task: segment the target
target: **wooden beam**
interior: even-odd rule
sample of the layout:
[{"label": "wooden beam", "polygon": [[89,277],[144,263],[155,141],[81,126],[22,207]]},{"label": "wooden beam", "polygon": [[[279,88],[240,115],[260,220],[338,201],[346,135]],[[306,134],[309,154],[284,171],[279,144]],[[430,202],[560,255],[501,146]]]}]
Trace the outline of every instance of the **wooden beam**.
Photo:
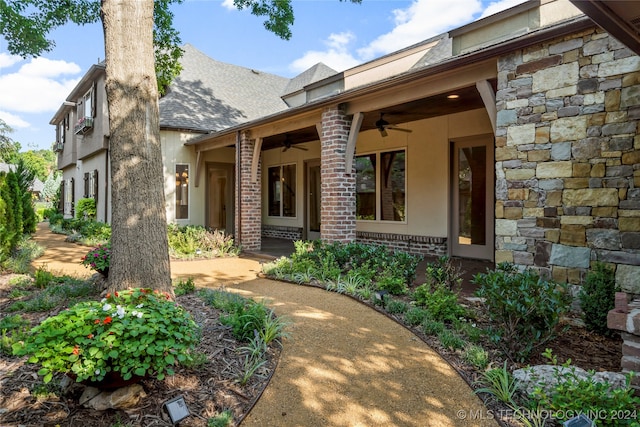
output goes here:
[{"label": "wooden beam", "polygon": [[352,170],[355,153],[356,143],[361,126],[364,116],[363,112],[358,112],[354,114],[349,133],[346,150],[345,157],[345,173],[351,174]]},{"label": "wooden beam", "polygon": [[315,125],[319,120],[322,113],[321,109],[319,109],[304,113],[298,116],[281,119],[276,119],[274,122],[250,128],[250,137],[256,139],[289,132]]},{"label": "wooden beam", "polygon": [[476,87],[482,99],[489,117],[493,129],[494,135],[496,131],[497,112],[496,103],[496,99],[495,94],[491,85],[487,80],[476,81]]},{"label": "wooden beam", "polygon": [[218,138],[209,140],[205,142],[199,143],[193,145],[196,151],[196,152],[207,151],[232,146],[236,144],[235,138],[235,134],[231,134]]},{"label": "wooden beam", "polygon": [[251,182],[257,182],[257,175],[260,158],[261,149],[263,140],[262,138],[256,138],[255,142],[252,161],[251,168]]},{"label": "wooden beam", "polygon": [[201,175],[202,161],[203,156],[201,151],[196,152],[196,156],[197,154],[196,161],[195,182],[195,184],[194,182],[196,189],[199,185],[200,175]]}]

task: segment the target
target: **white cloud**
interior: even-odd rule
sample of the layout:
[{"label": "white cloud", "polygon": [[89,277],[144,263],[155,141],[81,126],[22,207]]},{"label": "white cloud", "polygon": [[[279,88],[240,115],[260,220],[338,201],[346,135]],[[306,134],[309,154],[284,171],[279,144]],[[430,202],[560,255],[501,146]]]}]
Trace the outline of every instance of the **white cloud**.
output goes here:
[{"label": "white cloud", "polygon": [[76,64],[72,62],[67,62],[63,60],[53,60],[41,57],[37,57],[21,67],[19,73],[22,75],[37,77],[56,77],[62,75],[74,75],[81,72],[81,68]]},{"label": "white cloud", "polygon": [[497,13],[519,4],[523,3],[526,0],[499,0],[501,1],[496,1],[489,4],[478,19],[480,19]]},{"label": "white cloud", "polygon": [[2,52],[1,54],[0,52],[0,69],[4,68],[9,67],[21,61],[23,59],[19,56],[15,55],[10,55],[6,53]]},{"label": "white cloud", "polygon": [[344,33],[331,34],[325,43],[329,47],[324,51],[308,51],[300,58],[294,61],[289,67],[292,71],[299,73],[304,71],[316,64],[321,62],[334,69],[340,71],[350,68],[363,61],[357,59],[348,51],[348,47],[355,38],[354,34],[350,32],[342,32]]},{"label": "white cloud", "polygon": [[223,0],[222,4],[222,8],[223,7],[230,10],[235,10],[237,9],[235,5],[234,4],[233,0]]},{"label": "white cloud", "polygon": [[[301,72],[321,61],[340,72],[356,65],[404,48],[486,16],[493,14],[523,2],[526,0],[500,0],[492,2],[484,10],[482,0],[414,0],[408,8],[392,10],[394,28],[389,32],[379,36],[364,47],[357,49],[355,54],[350,51],[350,44],[355,39],[355,35],[349,33],[331,34],[327,42],[328,48],[323,51],[308,51],[300,58],[294,61],[289,67],[292,71]],[[351,34],[348,39],[339,37],[344,34]]]},{"label": "white cloud", "polygon": [[73,63],[51,60],[44,58],[36,58],[22,66],[18,72],[0,76],[0,91],[3,95],[0,99],[0,108],[8,111],[33,113],[42,112],[55,112],[78,82],[80,78],[66,79],[59,77],[66,74],[77,74],[81,71],[79,66]]},{"label": "white cloud", "polygon": [[358,56],[364,61],[401,49],[444,32],[450,29],[472,21],[474,15],[481,11],[481,5],[480,0],[416,0],[406,9],[393,9],[395,27],[389,33],[381,35],[365,47],[358,50]]},{"label": "white cloud", "polygon": [[6,124],[12,128],[25,128],[30,126],[30,124],[18,116],[5,111],[0,111],[0,119],[4,121]]}]

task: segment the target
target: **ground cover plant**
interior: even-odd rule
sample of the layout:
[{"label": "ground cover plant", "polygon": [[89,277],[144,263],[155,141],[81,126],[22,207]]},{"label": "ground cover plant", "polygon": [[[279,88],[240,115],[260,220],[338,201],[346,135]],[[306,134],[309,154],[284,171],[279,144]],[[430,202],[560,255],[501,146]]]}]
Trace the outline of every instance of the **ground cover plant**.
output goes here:
[{"label": "ground cover plant", "polygon": [[[33,425],[45,422],[52,425],[140,425],[149,413],[164,414],[154,422],[164,425],[169,420],[161,406],[179,389],[193,415],[185,425],[236,425],[261,392],[275,366],[286,324],[262,303],[248,300],[222,290],[197,290],[191,278],[177,280],[174,284],[177,305],[163,295],[140,289],[100,298],[102,287],[90,279],[85,281],[54,275],[42,268],[38,274],[26,275],[0,276],[0,371],[13,373],[1,377],[0,398],[3,408],[13,408],[0,414],[0,424],[18,424]],[[168,333],[166,340],[154,340],[153,351],[158,357],[146,355],[145,359],[156,360],[162,367],[149,365],[152,374],[139,380],[148,394],[144,406],[130,410],[97,411],[81,407],[77,401],[83,387],[64,381],[65,376],[57,371],[71,369],[77,379],[97,380],[102,373],[102,361],[115,356],[121,363],[121,370],[132,375],[143,374],[144,363],[125,368],[138,353],[148,352],[150,347],[141,343],[153,335],[139,328],[151,327],[152,323]],[[64,296],[46,311],[29,311],[29,303],[59,294]],[[18,357],[12,352],[29,348],[39,355],[26,364],[27,357]],[[101,347],[100,342],[105,342],[115,336],[114,341],[127,342],[126,346]],[[153,323],[149,313],[157,305],[162,307]],[[187,337],[196,330],[181,331],[191,323],[197,325],[197,334]],[[239,339],[234,332],[234,328],[244,332],[247,338]],[[169,352],[157,348],[162,342],[170,348]],[[186,352],[176,351],[187,347],[190,342],[195,345]],[[70,343],[62,344],[60,336],[72,339]],[[169,320],[192,318],[186,323]],[[67,290],[63,288],[86,289],[82,292]],[[24,400],[25,390],[32,399]],[[230,316],[234,322],[224,324]],[[60,343],[51,346],[51,339]],[[113,330],[121,327],[123,334]],[[52,326],[51,321],[63,322]],[[233,307],[247,308],[239,311]]]},{"label": "ground cover plant", "polygon": [[[555,401],[562,400],[558,396],[545,399],[524,399],[516,392],[511,370],[531,364],[545,363],[542,351],[548,344],[564,350],[572,345],[572,338],[579,334],[581,343],[587,338],[593,339],[593,335],[586,336],[576,328],[563,329],[562,318],[568,315],[569,299],[564,285],[550,282],[529,271],[519,271],[507,264],[474,275],[474,282],[485,302],[473,302],[460,298],[459,290],[463,272],[449,257],[440,257],[426,263],[422,281],[409,283],[403,291],[395,294],[379,285],[381,271],[374,262],[375,256],[361,257],[357,255],[382,253],[382,249],[357,247],[353,258],[349,258],[350,249],[344,244],[318,245],[308,242],[297,242],[295,254],[263,264],[263,272],[268,276],[301,284],[310,284],[354,297],[386,313],[408,327],[444,356],[483,397],[491,410],[508,410],[511,415],[502,420],[506,425],[549,426],[561,421],[535,417],[560,407]],[[630,399],[610,398],[607,403],[592,403],[603,408],[630,408]],[[602,359],[593,359],[597,362],[588,367],[603,368]],[[618,371],[615,360],[608,364],[609,370]],[[403,277],[417,277],[416,271],[406,273]],[[560,330],[565,331],[560,337],[559,346],[555,344]],[[628,390],[618,392],[627,397]],[[532,319],[531,325],[521,319]],[[394,264],[387,260],[382,265]],[[579,347],[573,353],[582,353]],[[580,387],[588,388],[586,382]]]}]

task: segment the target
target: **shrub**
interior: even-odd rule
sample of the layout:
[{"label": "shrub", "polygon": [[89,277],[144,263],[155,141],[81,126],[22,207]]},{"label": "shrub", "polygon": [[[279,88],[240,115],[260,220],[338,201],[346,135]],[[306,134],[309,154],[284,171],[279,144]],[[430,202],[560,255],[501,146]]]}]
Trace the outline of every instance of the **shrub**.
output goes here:
[{"label": "shrub", "polygon": [[611,336],[614,332],[607,327],[607,313],[615,307],[615,297],[616,287],[614,270],[599,262],[594,267],[587,275],[579,294],[585,325],[588,330],[594,331],[600,334]]},{"label": "shrub", "polygon": [[174,285],[175,289],[174,292],[176,296],[180,296],[192,293],[195,291],[195,283],[192,277],[185,280],[181,279]]},{"label": "shrub", "polygon": [[[630,385],[630,375],[627,379],[627,387],[614,389],[607,381],[601,382],[593,380],[593,372],[590,372],[587,378],[577,376],[570,360],[554,369],[554,386],[549,390],[544,383],[534,389],[532,397],[545,408],[551,411],[558,420],[565,421],[574,413],[578,413],[587,409],[591,412],[598,415],[597,426],[613,426],[636,425],[637,419],[631,415],[636,413],[640,404],[640,398],[634,395],[634,390]],[[549,350],[542,354],[549,358],[555,366],[555,359]],[[627,417],[622,416],[627,413]]]},{"label": "shrub", "polygon": [[108,295],[101,302],[95,301],[81,302],[44,321],[33,329],[23,344],[15,344],[13,350],[15,355],[31,355],[29,363],[38,363],[43,367],[37,372],[43,376],[45,384],[50,382],[55,372],[75,374],[77,382],[87,381],[101,382],[109,372],[117,372],[126,380],[134,376],[153,376],[160,380],[174,373],[173,366],[190,358],[190,351],[199,340],[199,329],[188,312],[170,300],[169,295],[148,289],[134,289]]},{"label": "shrub", "polygon": [[496,326],[491,332],[492,339],[501,345],[509,358],[520,360],[525,360],[533,350],[553,338],[561,316],[568,310],[570,299],[565,287],[543,279],[530,269],[519,273],[512,264],[502,263],[494,270],[475,275],[473,281],[480,286],[477,292],[478,296],[485,299],[485,307],[490,319]]},{"label": "shrub", "polygon": [[209,231],[205,227],[192,225],[184,226],[179,226],[175,224],[169,224],[167,229],[169,248],[171,256],[179,258],[190,258],[197,257],[208,258],[229,255],[237,255],[239,249],[234,246],[234,242],[232,237],[219,230]]},{"label": "shrub", "polygon": [[466,315],[466,311],[462,306],[458,304],[457,295],[443,284],[438,284],[434,285],[428,284],[422,284],[414,291],[413,298],[417,305],[428,308],[430,314],[435,320],[446,321],[453,321]]},{"label": "shrub", "polygon": [[462,337],[456,333],[450,330],[445,328],[445,329],[441,331],[438,335],[441,344],[446,348],[450,350],[456,350],[461,349],[467,344]]},{"label": "shrub", "polygon": [[100,245],[90,250],[81,260],[82,265],[106,276],[108,275],[109,268],[110,264],[111,250],[110,244],[106,244],[104,245]]},{"label": "shrub", "polygon": [[387,302],[386,307],[386,311],[391,314],[400,314],[405,313],[408,309],[408,304],[403,301],[391,299]]},{"label": "shrub", "polygon": [[415,326],[424,323],[425,319],[430,318],[429,311],[418,307],[411,307],[404,315],[404,319],[407,324],[411,326]]},{"label": "shrub", "polygon": [[89,220],[95,220],[97,212],[96,203],[94,198],[81,198],[76,202],[75,207],[75,214],[76,218],[80,219]]},{"label": "shrub", "polygon": [[442,256],[437,259],[435,263],[429,263],[426,268],[426,275],[427,283],[434,285],[444,285],[450,290],[458,289],[462,282],[462,272],[459,265],[454,265],[453,261],[448,256]]},{"label": "shrub", "polygon": [[391,294],[396,295],[400,295],[408,293],[408,288],[403,278],[398,276],[393,273],[389,271],[385,271],[382,276],[378,278],[377,283],[378,289],[387,291]]},{"label": "shrub", "polygon": [[488,366],[489,360],[489,354],[481,346],[475,345],[471,345],[466,348],[462,356],[463,360],[472,365],[478,369],[484,369]]}]

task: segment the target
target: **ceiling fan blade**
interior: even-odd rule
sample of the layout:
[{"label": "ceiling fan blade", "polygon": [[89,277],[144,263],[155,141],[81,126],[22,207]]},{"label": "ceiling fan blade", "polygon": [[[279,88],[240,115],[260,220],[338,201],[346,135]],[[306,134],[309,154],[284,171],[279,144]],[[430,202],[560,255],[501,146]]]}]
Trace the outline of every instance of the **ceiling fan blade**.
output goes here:
[{"label": "ceiling fan blade", "polygon": [[387,126],[387,129],[393,130],[400,131],[408,133],[411,133],[412,131],[412,130],[404,128],[397,127],[391,126]]},{"label": "ceiling fan blade", "polygon": [[298,150],[308,151],[308,148],[303,147],[295,145],[291,145],[291,148],[300,149]]}]

